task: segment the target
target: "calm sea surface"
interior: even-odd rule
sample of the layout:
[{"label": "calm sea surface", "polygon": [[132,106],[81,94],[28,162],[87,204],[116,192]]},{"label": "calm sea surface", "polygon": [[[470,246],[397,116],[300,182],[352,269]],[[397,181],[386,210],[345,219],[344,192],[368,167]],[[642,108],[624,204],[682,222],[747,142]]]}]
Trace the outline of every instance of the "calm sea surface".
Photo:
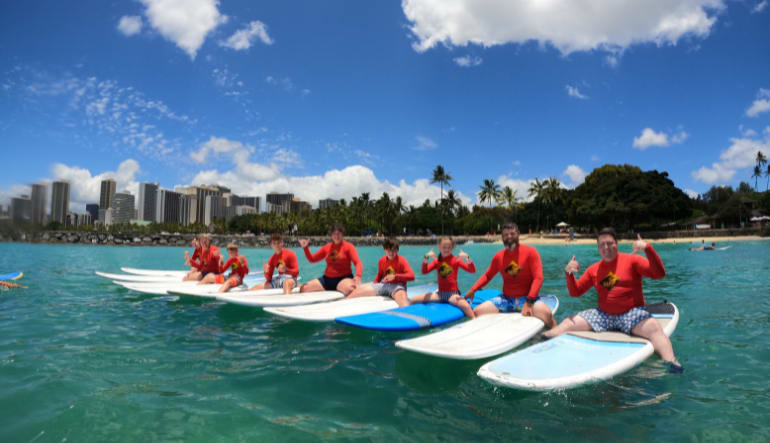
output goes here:
[{"label": "calm sea surface", "polygon": [[[559,392],[531,393],[493,387],[474,374],[485,361],[457,362],[417,355],[394,348],[393,342],[410,334],[377,333],[329,324],[315,324],[279,319],[254,308],[137,294],[94,275],[95,270],[118,272],[120,267],[182,269],[183,248],[0,244],[0,273],[22,270],[27,290],[0,291],[0,442],[94,441],[307,441],[335,439],[388,441],[523,440],[554,441],[610,440],[619,441],[769,441],[770,433],[770,242],[735,242],[726,251],[688,252],[689,243],[656,245],[669,274],[662,281],[645,281],[647,301],[671,300],[682,311],[679,326],[672,338],[676,354],[687,370],[681,375],[668,375],[657,356],[611,381]],[[583,269],[598,258],[595,246],[539,246],[546,279],[543,292],[560,296],[561,306],[557,319],[596,304],[594,290],[577,299],[569,299],[561,270],[572,255],[577,255]],[[466,289],[485,269],[499,245],[463,245],[479,266],[476,275],[460,274],[461,288]],[[401,252],[417,271],[419,283],[435,282],[435,275],[419,276],[420,258],[429,248],[405,245]],[[381,248],[358,248],[365,266],[364,279],[373,279]],[[320,275],[324,264],[309,265],[298,249],[303,282]],[[253,270],[271,255],[267,249],[244,249]],[[487,287],[500,287],[499,277]]]}]

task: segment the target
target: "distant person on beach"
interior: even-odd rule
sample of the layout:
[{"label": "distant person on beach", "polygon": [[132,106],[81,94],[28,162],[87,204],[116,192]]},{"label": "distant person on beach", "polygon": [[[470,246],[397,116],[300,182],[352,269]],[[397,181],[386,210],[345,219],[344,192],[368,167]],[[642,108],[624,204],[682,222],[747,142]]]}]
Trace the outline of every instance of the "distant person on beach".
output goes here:
[{"label": "distant person on beach", "polygon": [[514,223],[506,223],[502,230],[502,240],[505,248],[494,255],[487,271],[480,277],[466,294],[466,298],[472,301],[477,290],[482,288],[499,273],[503,280],[503,294],[480,304],[473,310],[476,316],[500,312],[520,312],[524,316],[535,316],[544,322],[547,328],[551,328],[556,324],[549,306],[540,300],[539,294],[543,281],[542,264],[538,251],[533,247],[519,243],[519,227]]},{"label": "distant person on beach", "polygon": [[668,365],[671,372],[682,372],[682,367],[675,358],[671,342],[662,329],[659,323],[644,309],[645,303],[642,288],[642,277],[662,279],[666,273],[662,261],[652,246],[638,235],[632,246],[634,254],[644,252],[648,258],[618,252],[616,234],[613,228],[605,228],[598,233],[597,240],[598,250],[602,260],[590,266],[577,281],[575,275],[579,270],[579,265],[574,256],[565,269],[566,283],[571,297],[579,297],[592,287],[596,289],[598,296],[598,307],[582,311],[563,320],[558,326],[543,334],[547,338],[555,337],[569,331],[619,331],[649,339],[655,350]]},{"label": "distant person on beach", "polygon": [[458,269],[461,268],[467,272],[476,273],[475,265],[469,256],[461,250],[457,256],[452,255],[455,244],[454,240],[449,236],[440,237],[437,245],[440,252],[438,259],[433,249],[425,254],[422,264],[422,274],[427,274],[435,270],[437,271],[438,285],[438,290],[432,293],[426,293],[415,297],[411,300],[411,304],[434,302],[440,302],[452,304],[462,310],[465,315],[471,319],[475,317],[474,313],[470,305],[462,296],[459,290],[457,281]]},{"label": "distant person on beach", "polygon": [[398,255],[399,249],[399,241],[394,237],[384,238],[383,247],[386,256],[381,257],[378,262],[378,271],[372,283],[363,284],[355,289],[347,298],[351,298],[378,295],[392,298],[401,307],[409,304],[406,291],[407,283],[415,279],[415,275],[408,262],[403,256]]},{"label": "distant person on beach", "polygon": [[[341,224],[333,224],[330,228],[329,234],[332,241],[323,246],[313,255],[309,249],[309,239],[300,239],[299,242],[308,261],[313,263],[326,259],[327,266],[322,277],[315,279],[304,284],[300,288],[300,292],[331,291],[338,291],[347,296],[357,287],[361,285],[361,278],[363,271],[363,265],[354,246],[350,243],[343,240],[344,231]],[[355,265],[356,271],[355,278],[353,275],[351,265]]]},{"label": "distant person on beach", "polygon": [[[199,284],[210,284],[214,283],[222,285],[219,289],[219,293],[227,292],[232,288],[242,285],[245,277],[249,272],[248,263],[246,258],[238,253],[238,245],[231,242],[227,246],[229,258],[223,265],[219,267],[217,274],[211,273],[207,274]],[[224,278],[224,272],[230,271],[228,276]]]},{"label": "distant person on beach", "polygon": [[218,247],[211,245],[210,237],[206,234],[201,234],[199,241],[201,249],[198,262],[191,258],[190,263],[196,268],[200,270],[201,276],[199,284],[206,284],[215,283],[215,281],[210,278],[204,283],[204,281],[209,274],[214,274],[215,277],[219,272],[220,265],[222,261]]},{"label": "distant person on beach", "polygon": [[[283,236],[278,233],[273,233],[270,238],[269,243],[274,252],[267,263],[263,263],[263,269],[266,282],[250,287],[250,290],[258,290],[276,288],[283,288],[284,294],[290,294],[296,285],[299,272],[298,262],[296,254],[292,251],[284,248]],[[278,274],[274,277],[272,277],[275,270]]]},{"label": "distant person on beach", "polygon": [[191,263],[200,257],[201,247],[197,236],[194,236],[191,242],[191,246],[194,248],[192,257],[190,257],[189,252],[185,250],[185,265],[190,266],[190,270],[188,274],[183,278],[183,281],[196,281],[202,279],[202,274],[200,270]]}]

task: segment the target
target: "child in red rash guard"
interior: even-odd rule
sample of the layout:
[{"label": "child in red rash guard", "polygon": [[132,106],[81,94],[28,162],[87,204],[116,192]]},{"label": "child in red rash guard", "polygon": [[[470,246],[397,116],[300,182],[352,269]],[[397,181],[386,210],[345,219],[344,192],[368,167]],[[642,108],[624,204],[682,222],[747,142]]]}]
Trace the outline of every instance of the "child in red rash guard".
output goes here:
[{"label": "child in red rash guard", "polygon": [[[227,247],[229,258],[225,264],[219,268],[219,273],[216,277],[216,283],[222,284],[218,292],[225,292],[234,287],[241,285],[245,277],[249,272],[248,263],[245,257],[239,254],[237,244],[233,243],[229,243]],[[230,273],[225,281],[223,274],[229,269]]]},{"label": "child in red rash guard", "polygon": [[[458,267],[472,274],[476,271],[475,265],[468,255],[461,250],[458,256],[453,256],[452,252],[455,245],[452,237],[440,237],[438,247],[441,255],[435,260],[436,255],[432,249],[426,254],[422,263],[422,273],[426,274],[437,269],[438,291],[417,296],[411,300],[411,304],[430,302],[441,302],[451,304],[461,309],[466,316],[472,319],[475,315],[469,303],[461,296],[457,281]],[[429,259],[434,259],[429,265]]]},{"label": "child in red rash guard", "polygon": [[[266,264],[263,265],[266,282],[254,286],[249,290],[256,290],[276,288],[283,288],[285,294],[289,294],[296,285],[296,281],[299,273],[298,263],[296,255],[293,251],[287,249],[283,249],[283,239],[282,234],[271,234],[270,241],[270,245],[273,249],[274,253]],[[278,272],[276,276],[272,276],[275,269]]]},{"label": "child in red rash guard", "polygon": [[191,260],[191,264],[201,271],[202,278],[198,284],[211,284],[216,283],[216,277],[220,272],[220,264],[222,260],[219,249],[211,244],[210,238],[206,235],[202,235],[200,241],[201,248],[200,261]]},{"label": "child in red rash guard", "polygon": [[[347,296],[357,287],[361,285],[361,278],[363,271],[363,266],[353,245],[343,240],[343,227],[339,224],[333,224],[330,230],[332,242],[325,245],[314,254],[309,251],[309,239],[300,239],[299,243],[303,250],[308,261],[314,263],[326,259],[327,266],[323,276],[302,285],[300,291],[304,292],[325,291],[338,291]],[[356,266],[356,274],[354,278],[351,268],[351,264]]]},{"label": "child in red rash guard", "polygon": [[406,306],[409,302],[406,291],[407,282],[414,280],[415,276],[407,260],[402,256],[398,255],[399,247],[399,241],[395,238],[386,238],[383,243],[383,248],[385,251],[386,255],[378,260],[378,272],[373,282],[358,287],[347,297],[350,298],[379,295],[386,297],[391,297],[397,303],[399,307]]}]

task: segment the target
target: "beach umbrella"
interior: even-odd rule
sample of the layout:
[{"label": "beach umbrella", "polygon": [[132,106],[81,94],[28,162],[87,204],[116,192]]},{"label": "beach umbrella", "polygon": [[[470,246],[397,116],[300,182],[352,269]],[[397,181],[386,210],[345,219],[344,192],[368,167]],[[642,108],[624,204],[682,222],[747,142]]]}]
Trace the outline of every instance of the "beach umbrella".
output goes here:
[{"label": "beach umbrella", "polygon": [[562,227],[566,227],[570,225],[567,223],[562,221],[562,222],[559,223],[555,226],[560,228]]}]

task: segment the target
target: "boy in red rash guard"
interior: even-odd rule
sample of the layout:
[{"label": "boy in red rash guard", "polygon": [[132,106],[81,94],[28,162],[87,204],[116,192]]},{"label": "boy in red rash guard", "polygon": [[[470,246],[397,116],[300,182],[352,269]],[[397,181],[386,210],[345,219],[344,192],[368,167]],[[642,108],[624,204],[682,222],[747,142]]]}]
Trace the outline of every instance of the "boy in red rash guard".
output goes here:
[{"label": "boy in red rash guard", "polygon": [[350,298],[379,295],[385,297],[390,297],[397,303],[399,307],[406,306],[409,302],[406,291],[407,282],[414,280],[415,276],[407,260],[402,256],[398,255],[399,247],[399,241],[395,238],[386,238],[383,243],[383,247],[386,255],[378,260],[378,271],[376,276],[372,283],[365,284],[356,288],[347,298]]},{"label": "boy in red rash guard", "polygon": [[457,257],[453,256],[454,240],[449,237],[443,237],[439,239],[438,246],[441,255],[428,265],[428,260],[436,257],[432,249],[424,256],[421,272],[427,274],[437,269],[438,281],[438,291],[416,296],[411,300],[410,304],[433,302],[449,303],[461,309],[466,316],[472,319],[475,315],[469,303],[461,296],[457,281],[458,267],[472,274],[476,271],[475,265],[468,255],[461,250]]},{"label": "boy in red rash guard", "polygon": [[201,249],[199,241],[197,237],[192,238],[191,246],[195,249],[194,250],[192,257],[190,257],[188,251],[185,251],[185,265],[190,266],[190,271],[183,279],[183,281],[200,280],[202,277],[201,273],[199,269],[193,265],[193,262],[197,260],[200,257]]},{"label": "boy in red rash guard", "polygon": [[[219,273],[215,277],[215,282],[222,285],[218,292],[225,292],[234,287],[241,285],[245,276],[249,273],[248,263],[245,257],[239,254],[237,244],[233,243],[229,243],[227,247],[229,258],[219,269]],[[229,269],[230,273],[225,280],[224,274]]]},{"label": "boy in red rash guard", "polygon": [[[338,291],[347,296],[357,287],[361,285],[361,279],[363,267],[355,247],[350,243],[343,241],[343,227],[339,224],[333,224],[330,230],[330,235],[332,242],[323,246],[314,255],[309,251],[309,239],[300,239],[299,242],[304,251],[306,257],[309,262],[314,263],[326,259],[327,266],[323,276],[302,285],[299,292],[332,291]],[[355,265],[357,274],[353,278],[351,264]]]},{"label": "boy in red rash guard", "polygon": [[476,282],[466,294],[467,298],[472,301],[476,291],[486,285],[499,272],[503,279],[503,294],[481,304],[474,309],[475,316],[500,312],[516,312],[520,311],[523,316],[534,316],[542,320],[547,328],[552,328],[555,324],[551,310],[546,304],[539,300],[538,294],[543,282],[542,263],[539,254],[535,248],[519,243],[519,229],[515,223],[506,223],[503,227],[501,234],[505,249],[495,254],[487,271]]},{"label": "boy in red rash guard", "polygon": [[209,284],[216,283],[216,276],[220,271],[221,256],[219,250],[216,246],[211,245],[210,238],[205,234],[201,236],[200,243],[201,246],[200,261],[191,260],[192,265],[201,270],[202,278],[199,284]]},{"label": "boy in red rash guard", "polygon": [[574,275],[579,269],[579,265],[574,256],[565,269],[567,285],[571,297],[579,297],[592,287],[596,289],[598,296],[598,308],[588,309],[566,318],[558,326],[543,334],[546,338],[555,337],[569,331],[619,331],[648,339],[653,345],[654,349],[668,365],[671,372],[679,373],[683,371],[682,366],[676,360],[670,340],[663,331],[660,325],[644,308],[645,302],[642,290],[642,277],[661,279],[666,275],[662,261],[653,248],[638,235],[632,246],[634,253],[645,252],[647,259],[632,254],[618,253],[615,231],[611,228],[606,228],[599,232],[597,240],[599,253],[603,260],[590,266],[577,282]]},{"label": "boy in red rash guard", "polygon": [[[283,288],[285,294],[289,294],[296,285],[296,280],[299,273],[299,269],[296,254],[292,251],[287,249],[283,249],[283,241],[282,234],[271,234],[270,241],[270,245],[273,249],[274,253],[266,264],[263,265],[266,282],[254,286],[249,290],[256,290],[276,288]],[[278,274],[273,278],[273,270],[277,270]]]}]

